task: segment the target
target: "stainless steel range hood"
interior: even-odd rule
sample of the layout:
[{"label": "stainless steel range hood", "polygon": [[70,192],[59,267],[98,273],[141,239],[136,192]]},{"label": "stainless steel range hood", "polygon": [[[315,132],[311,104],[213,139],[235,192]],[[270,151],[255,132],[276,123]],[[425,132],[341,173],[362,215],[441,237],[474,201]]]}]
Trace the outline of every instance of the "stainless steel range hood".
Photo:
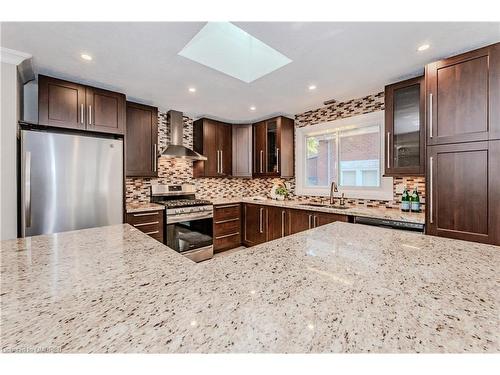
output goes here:
[{"label": "stainless steel range hood", "polygon": [[167,114],[169,121],[171,133],[171,143],[161,152],[161,156],[169,158],[179,158],[193,160],[206,160],[208,158],[184,146],[183,145],[183,125],[184,125],[182,112],[171,110]]}]

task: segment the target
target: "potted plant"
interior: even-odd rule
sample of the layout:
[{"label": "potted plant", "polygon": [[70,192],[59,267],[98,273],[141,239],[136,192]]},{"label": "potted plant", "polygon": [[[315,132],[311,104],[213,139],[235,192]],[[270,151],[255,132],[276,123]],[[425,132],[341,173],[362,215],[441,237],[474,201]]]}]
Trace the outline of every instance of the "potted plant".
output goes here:
[{"label": "potted plant", "polygon": [[275,191],[277,200],[284,200],[288,195],[288,191],[285,186],[281,186],[275,189],[277,190]]}]

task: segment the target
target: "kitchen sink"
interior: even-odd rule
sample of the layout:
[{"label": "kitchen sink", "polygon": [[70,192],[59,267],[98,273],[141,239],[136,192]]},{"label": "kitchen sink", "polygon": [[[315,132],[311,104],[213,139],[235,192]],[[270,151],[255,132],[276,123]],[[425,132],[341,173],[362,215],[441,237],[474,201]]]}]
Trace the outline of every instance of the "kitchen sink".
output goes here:
[{"label": "kitchen sink", "polygon": [[321,207],[327,207],[327,205],[326,204],[318,203],[305,203],[300,205],[304,206]]},{"label": "kitchen sink", "polygon": [[347,209],[351,207],[344,205],[333,205],[318,203],[305,203],[300,205],[303,205],[301,206],[316,207],[332,208],[337,209]]}]

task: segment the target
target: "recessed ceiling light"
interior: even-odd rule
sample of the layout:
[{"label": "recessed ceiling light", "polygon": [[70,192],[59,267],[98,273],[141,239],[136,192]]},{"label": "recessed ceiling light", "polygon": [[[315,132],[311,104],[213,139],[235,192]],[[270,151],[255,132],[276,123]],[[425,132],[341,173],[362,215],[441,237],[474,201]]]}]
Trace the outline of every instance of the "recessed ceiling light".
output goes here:
[{"label": "recessed ceiling light", "polygon": [[316,89],[318,87],[315,85],[311,85],[307,88],[311,91],[312,91]]},{"label": "recessed ceiling light", "polygon": [[251,111],[255,111],[256,109],[256,107],[255,106],[251,106],[250,109]]},{"label": "recessed ceiling light", "polygon": [[90,61],[92,60],[92,56],[91,56],[87,54],[82,53],[81,56],[81,58],[85,60]]},{"label": "recessed ceiling light", "polygon": [[192,93],[196,92],[196,88],[192,87],[191,87],[187,90]]},{"label": "recessed ceiling light", "polygon": [[429,44],[424,44],[420,46],[417,48],[417,52],[418,50],[419,52],[427,50],[430,46]]}]

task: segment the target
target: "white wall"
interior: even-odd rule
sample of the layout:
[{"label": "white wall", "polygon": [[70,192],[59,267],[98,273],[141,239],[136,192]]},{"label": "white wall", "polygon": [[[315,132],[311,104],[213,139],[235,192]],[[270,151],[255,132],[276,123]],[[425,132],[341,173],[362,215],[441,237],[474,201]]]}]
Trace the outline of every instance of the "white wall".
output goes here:
[{"label": "white wall", "polygon": [[18,87],[17,66],[13,64],[2,62],[1,67],[0,83],[1,87],[0,119],[0,164],[1,168],[0,179],[0,240],[10,239],[17,237],[17,180],[16,151],[17,147],[16,138],[17,124],[20,108]]}]

